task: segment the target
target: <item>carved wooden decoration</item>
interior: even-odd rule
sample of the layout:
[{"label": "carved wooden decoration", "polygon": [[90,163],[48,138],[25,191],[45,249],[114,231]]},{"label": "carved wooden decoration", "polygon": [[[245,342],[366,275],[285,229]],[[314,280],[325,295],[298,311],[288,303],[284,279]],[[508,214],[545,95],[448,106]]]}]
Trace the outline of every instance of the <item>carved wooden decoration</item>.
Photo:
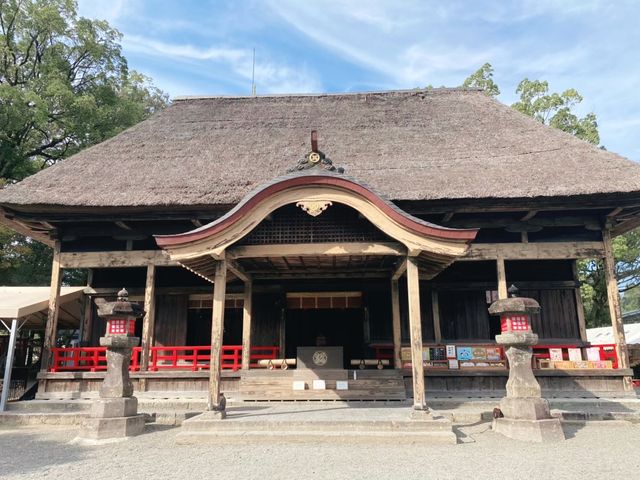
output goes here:
[{"label": "carved wooden decoration", "polygon": [[332,201],[300,201],[295,204],[311,216],[316,217],[326,210],[328,207],[332,205]]}]

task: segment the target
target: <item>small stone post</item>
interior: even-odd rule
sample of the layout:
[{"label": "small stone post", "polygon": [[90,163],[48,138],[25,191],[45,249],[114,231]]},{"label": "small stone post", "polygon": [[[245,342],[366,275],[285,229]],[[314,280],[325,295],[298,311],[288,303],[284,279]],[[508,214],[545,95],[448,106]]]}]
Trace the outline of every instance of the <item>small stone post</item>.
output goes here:
[{"label": "small stone post", "polygon": [[566,439],[559,420],[551,417],[548,401],[541,397],[541,388],[532,371],[532,346],[538,343],[538,335],[532,332],[530,325],[530,314],[539,312],[540,308],[538,302],[530,298],[516,297],[517,288],[513,285],[509,290],[510,298],[497,300],[489,307],[490,315],[501,315],[501,334],[496,336],[496,342],[504,346],[509,365],[509,376],[506,387],[507,396],[500,401],[500,409],[504,417],[494,419],[492,429],[497,432],[514,439],[537,442],[554,442]]},{"label": "small stone post", "polygon": [[133,396],[133,387],[129,375],[129,365],[133,347],[138,345],[140,339],[134,336],[136,319],[143,317],[145,313],[139,305],[128,302],[128,292],[124,289],[118,292],[117,302],[107,302],[103,299],[96,299],[99,317],[107,319],[107,327],[105,336],[100,338],[100,345],[107,347],[107,372],[99,392],[100,398],[93,402],[90,416],[80,435],[81,438],[97,440],[129,437],[142,433],[144,429],[144,415],[137,415],[137,398]]}]

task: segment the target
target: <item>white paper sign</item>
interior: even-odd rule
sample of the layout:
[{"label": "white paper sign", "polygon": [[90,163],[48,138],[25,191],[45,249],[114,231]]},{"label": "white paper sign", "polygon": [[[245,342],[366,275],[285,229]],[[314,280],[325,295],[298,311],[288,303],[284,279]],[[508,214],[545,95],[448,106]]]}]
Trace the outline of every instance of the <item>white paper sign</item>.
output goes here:
[{"label": "white paper sign", "polygon": [[456,346],[454,345],[447,345],[446,348],[446,352],[447,358],[449,358],[453,359],[457,358],[456,351]]},{"label": "white paper sign", "polygon": [[569,360],[572,361],[577,362],[582,361],[582,353],[580,348],[568,348],[568,352]]},{"label": "white paper sign", "polygon": [[348,381],[342,381],[338,380],[340,381],[336,381],[336,390],[348,390]]},{"label": "white paper sign", "polygon": [[302,390],[303,391],[306,389],[306,385],[304,381],[293,381],[293,389],[294,391],[298,391]]},{"label": "white paper sign", "polygon": [[324,380],[313,380],[313,382],[312,386],[314,390],[325,390],[326,388],[326,384]]}]

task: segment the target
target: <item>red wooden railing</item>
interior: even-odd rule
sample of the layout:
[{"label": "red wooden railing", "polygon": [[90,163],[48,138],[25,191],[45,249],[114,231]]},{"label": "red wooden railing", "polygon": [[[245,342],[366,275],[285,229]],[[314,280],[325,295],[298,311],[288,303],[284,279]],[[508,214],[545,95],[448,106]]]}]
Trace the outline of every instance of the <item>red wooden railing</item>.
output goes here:
[{"label": "red wooden railing", "polygon": [[[211,346],[158,346],[150,348],[150,354],[149,371],[170,370],[188,370],[195,371],[209,369]],[[53,362],[49,372],[74,371],[87,371],[94,372],[106,370],[106,347],[76,347],[74,348],[52,348]],[[221,368],[236,371],[241,368],[242,346],[238,345],[222,346],[221,357]],[[260,359],[276,359],[279,352],[279,347],[273,346],[257,346],[251,348],[251,367],[257,367]],[[130,364],[130,371],[136,371],[140,370],[141,347],[134,347],[132,353]]]}]

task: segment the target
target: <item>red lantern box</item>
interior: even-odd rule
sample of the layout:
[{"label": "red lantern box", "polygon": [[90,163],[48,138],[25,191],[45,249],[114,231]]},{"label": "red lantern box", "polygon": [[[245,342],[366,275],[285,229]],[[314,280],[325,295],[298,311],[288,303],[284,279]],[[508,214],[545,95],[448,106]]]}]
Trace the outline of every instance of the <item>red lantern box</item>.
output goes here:
[{"label": "red lantern box", "polygon": [[135,318],[109,318],[107,321],[107,335],[119,335],[131,337],[135,336]]},{"label": "red lantern box", "polygon": [[530,332],[531,328],[529,322],[529,315],[521,313],[506,313],[501,316],[501,333],[512,332]]}]

